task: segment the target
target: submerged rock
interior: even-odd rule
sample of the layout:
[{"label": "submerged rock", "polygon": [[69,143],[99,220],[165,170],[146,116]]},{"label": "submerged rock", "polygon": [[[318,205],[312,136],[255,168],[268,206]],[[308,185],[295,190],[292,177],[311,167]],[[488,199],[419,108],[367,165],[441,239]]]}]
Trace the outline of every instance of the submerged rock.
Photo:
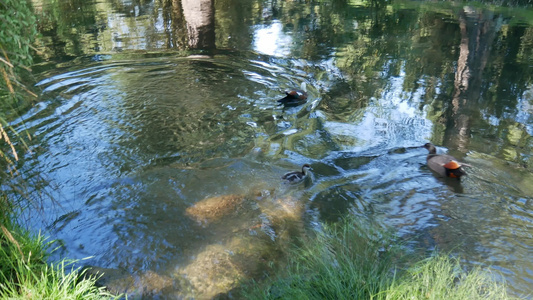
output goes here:
[{"label": "submerged rock", "polygon": [[132,274],[121,270],[97,268],[90,269],[92,274],[104,274],[99,280],[98,285],[107,287],[110,292],[117,294],[124,293],[131,299],[152,298],[165,295],[179,299],[209,299],[230,297],[234,290],[239,288],[242,282],[251,278],[259,278],[265,274],[280,257],[285,254],[285,248],[305,232],[302,220],[305,210],[304,202],[297,197],[286,195],[277,198],[272,190],[265,189],[251,192],[247,195],[235,194],[205,198],[186,210],[186,215],[204,225],[215,223],[219,225],[203,229],[215,234],[216,239],[198,251],[186,253],[190,260],[184,265],[177,266],[170,274],[164,275],[148,270]]},{"label": "submerged rock", "polygon": [[204,199],[187,208],[186,211],[186,215],[201,224],[205,225],[222,220],[224,217],[235,214],[239,209],[243,207],[245,202],[247,203],[259,201],[271,195],[274,189],[254,188],[247,194],[233,194],[210,197]]},{"label": "submerged rock", "polygon": [[161,275],[149,270],[136,276],[131,275],[130,273],[124,270],[95,267],[84,267],[85,276],[95,276],[98,278],[96,282],[96,286],[104,287],[111,293],[115,295],[126,294],[131,299],[150,297],[161,294],[165,290],[174,289],[173,281],[169,276]]},{"label": "submerged rock", "polygon": [[185,290],[190,290],[192,294],[203,299],[209,299],[216,295],[230,290],[235,287],[238,282],[244,278],[244,273],[238,266],[233,263],[231,253],[222,245],[215,244],[206,246],[205,250],[198,254],[194,260],[188,265],[178,272],[182,276],[183,286],[191,286]]},{"label": "submerged rock", "polygon": [[93,266],[87,266],[83,268],[84,273],[84,277],[93,276],[97,278],[96,282],[96,286],[102,287],[106,287],[109,292],[115,295],[126,293],[135,289],[135,281],[133,277],[127,271],[123,270],[108,268],[104,268]]},{"label": "submerged rock", "polygon": [[200,223],[203,224],[211,223],[219,220],[223,217],[229,214],[234,212],[238,207],[246,199],[245,195],[233,194],[226,195],[207,198],[200,201],[196,203],[192,206],[186,209],[186,215],[190,217]]},{"label": "submerged rock", "polygon": [[173,284],[173,280],[168,276],[159,274],[155,272],[149,270],[139,275],[136,282],[137,291],[142,291],[142,296],[144,297],[149,296],[153,296],[161,294],[164,290],[174,289]]},{"label": "submerged rock", "polygon": [[[305,231],[304,227],[303,218],[305,211],[305,205],[300,199],[290,196],[285,196],[282,198],[276,198],[261,204],[261,210],[262,214],[268,221],[269,228],[274,235],[273,237],[270,233],[272,240],[277,240],[277,243],[283,248],[285,244],[293,241],[302,235]],[[267,233],[264,227],[263,232]]]},{"label": "submerged rock", "polygon": [[[204,250],[197,254],[191,262],[186,266],[178,270],[176,276],[179,280],[182,287],[180,297],[192,297],[200,299],[211,299],[216,296],[225,294],[237,287],[245,279],[256,276],[267,267],[268,263],[277,253],[272,245],[267,244],[265,240],[260,238],[249,236],[235,237],[224,244],[213,244],[206,246]],[[187,295],[182,294],[185,291],[189,291]]]},{"label": "submerged rock", "polygon": [[230,296],[233,290],[238,288],[245,279],[258,278],[264,274],[280,256],[284,255],[289,243],[293,242],[304,233],[303,216],[305,212],[305,204],[300,197],[290,195],[293,189],[281,190],[281,195],[276,195],[275,188],[259,186],[251,189],[247,194],[232,194],[205,198],[186,209],[186,215],[205,227],[214,224],[218,225],[205,228],[212,236],[217,238],[197,252],[188,254],[191,258],[187,265],[181,266],[171,275],[179,289],[174,295],[178,298],[211,299],[219,297]]}]

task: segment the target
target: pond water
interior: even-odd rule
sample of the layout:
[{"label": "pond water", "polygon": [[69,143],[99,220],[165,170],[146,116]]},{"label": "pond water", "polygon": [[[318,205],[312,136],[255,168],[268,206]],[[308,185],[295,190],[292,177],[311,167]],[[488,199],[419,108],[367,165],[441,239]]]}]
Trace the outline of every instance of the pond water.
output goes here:
[{"label": "pond water", "polygon": [[[492,7],[400,1],[327,1],[323,2],[227,1],[102,1],[34,2],[42,33],[40,57],[34,69],[40,101],[12,125],[30,131],[34,143],[21,168],[29,177],[41,177],[38,199],[43,212],[33,219],[36,230],[40,228],[63,245],[54,257],[88,258],[82,263],[108,271],[105,283],[119,291],[141,296],[210,298],[230,291],[244,278],[257,277],[269,269],[289,243],[323,222],[334,222],[348,214],[367,217],[394,228],[400,235],[411,240],[413,249],[452,251],[469,266],[480,265],[499,272],[495,276],[508,282],[511,295],[529,295],[533,286],[533,27],[530,7]],[[425,142],[433,142],[441,153],[447,152],[470,165],[462,182],[439,180],[426,166]],[[300,88],[303,82],[309,95],[306,104],[287,108],[276,105],[286,89]],[[287,185],[279,179],[284,172],[299,170],[304,163],[312,164],[313,172],[303,184]]]}]

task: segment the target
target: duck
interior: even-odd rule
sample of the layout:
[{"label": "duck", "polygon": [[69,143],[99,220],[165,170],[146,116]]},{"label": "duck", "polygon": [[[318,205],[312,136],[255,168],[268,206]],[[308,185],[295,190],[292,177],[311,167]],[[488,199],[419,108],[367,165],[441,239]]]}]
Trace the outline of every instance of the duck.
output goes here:
[{"label": "duck", "polygon": [[470,166],[463,163],[458,162],[458,160],[452,156],[449,155],[439,154],[436,153],[436,147],[430,143],[425,143],[422,147],[427,149],[430,152],[427,156],[427,164],[430,169],[435,172],[444,177],[460,179],[463,176],[468,174],[462,169],[462,166]]},{"label": "duck", "polygon": [[307,92],[301,90],[293,89],[295,90],[290,90],[285,92],[286,96],[283,98],[276,101],[282,105],[286,105],[284,106],[302,104],[306,102],[308,96]]},{"label": "duck", "polygon": [[302,181],[306,178],[307,175],[309,170],[312,170],[312,167],[308,164],[304,164],[302,167],[302,171],[297,171],[289,172],[285,174],[281,177],[281,179],[289,183],[293,184],[298,183]]},{"label": "duck", "polygon": [[302,89],[294,89],[286,91],[285,92],[286,96],[283,98],[276,101],[280,104],[278,105],[291,106],[296,106],[305,103],[308,97],[306,86],[306,82],[302,82],[300,88]]}]

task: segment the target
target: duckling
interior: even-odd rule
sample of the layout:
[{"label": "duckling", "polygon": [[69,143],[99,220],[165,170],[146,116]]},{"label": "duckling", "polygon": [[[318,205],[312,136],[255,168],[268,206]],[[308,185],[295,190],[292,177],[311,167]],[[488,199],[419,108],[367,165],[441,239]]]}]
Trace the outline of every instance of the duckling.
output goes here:
[{"label": "duckling", "polygon": [[465,166],[470,166],[464,163],[460,163],[453,156],[441,154],[437,154],[435,146],[430,143],[427,143],[421,147],[426,148],[429,152],[427,159],[427,164],[430,169],[435,172],[444,177],[455,178],[460,181],[461,176],[466,175],[466,172],[460,167]]},{"label": "duckling", "polygon": [[285,174],[281,177],[281,179],[291,184],[299,183],[305,179],[308,173],[308,170],[312,170],[311,166],[308,164],[304,164],[302,167],[302,171],[297,171],[289,172]]}]

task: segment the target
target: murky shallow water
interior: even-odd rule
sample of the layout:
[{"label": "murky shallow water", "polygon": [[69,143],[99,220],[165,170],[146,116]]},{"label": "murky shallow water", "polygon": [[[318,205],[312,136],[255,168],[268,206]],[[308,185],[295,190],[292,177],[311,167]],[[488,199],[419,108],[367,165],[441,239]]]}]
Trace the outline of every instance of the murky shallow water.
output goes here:
[{"label": "murky shallow water", "polygon": [[[286,45],[272,49],[256,47],[251,52],[220,51],[214,56],[132,55],[136,59],[107,55],[101,61],[84,60],[64,68],[43,72],[38,86],[43,90],[37,105],[13,125],[28,129],[35,137],[34,154],[26,160],[23,171],[44,177],[46,194],[41,197],[44,214],[34,220],[36,229],[46,225],[47,233],[64,244],[57,254],[75,258],[93,257],[85,263],[117,272],[121,288],[169,297],[212,296],[231,288],[237,279],[261,274],[292,240],[322,221],[335,221],[348,213],[367,216],[394,228],[417,248],[453,251],[471,265],[490,266],[503,274],[513,294],[527,294],[533,285],[532,239],[533,229],[533,176],[530,165],[533,116],[530,81],[515,103],[503,99],[496,104],[465,94],[455,97],[453,68],[446,71],[452,75],[440,77],[427,70],[447,70],[433,61],[403,56],[406,51],[363,57],[361,69],[345,66],[357,47],[346,52],[338,46],[331,58],[287,58],[291,48]],[[461,185],[436,179],[425,165],[426,150],[418,147],[429,141],[446,145],[445,151],[472,165]],[[305,81],[310,97],[305,105],[284,109],[275,103],[287,88],[299,86]],[[281,183],[280,176],[285,172],[299,169],[304,162],[313,165],[312,179],[295,187]],[[254,26],[256,46],[262,33],[271,34],[282,26],[277,22]],[[386,44],[392,39],[401,45],[403,31],[394,27],[382,33]],[[458,24],[437,13],[426,17],[447,28]],[[386,58],[380,68],[364,67],[377,56]],[[414,11],[401,9],[393,16],[403,19]],[[352,24],[364,37],[365,25]],[[414,79],[411,66],[422,65]],[[424,53],[415,44],[413,52],[418,56]],[[385,51],[377,41],[373,51]],[[381,35],[365,32],[379,42]],[[203,211],[190,209],[203,204]],[[429,56],[440,53],[432,47]],[[284,43],[292,32],[284,32]],[[424,49],[432,42],[423,40]],[[489,86],[482,93],[489,96]]]}]

